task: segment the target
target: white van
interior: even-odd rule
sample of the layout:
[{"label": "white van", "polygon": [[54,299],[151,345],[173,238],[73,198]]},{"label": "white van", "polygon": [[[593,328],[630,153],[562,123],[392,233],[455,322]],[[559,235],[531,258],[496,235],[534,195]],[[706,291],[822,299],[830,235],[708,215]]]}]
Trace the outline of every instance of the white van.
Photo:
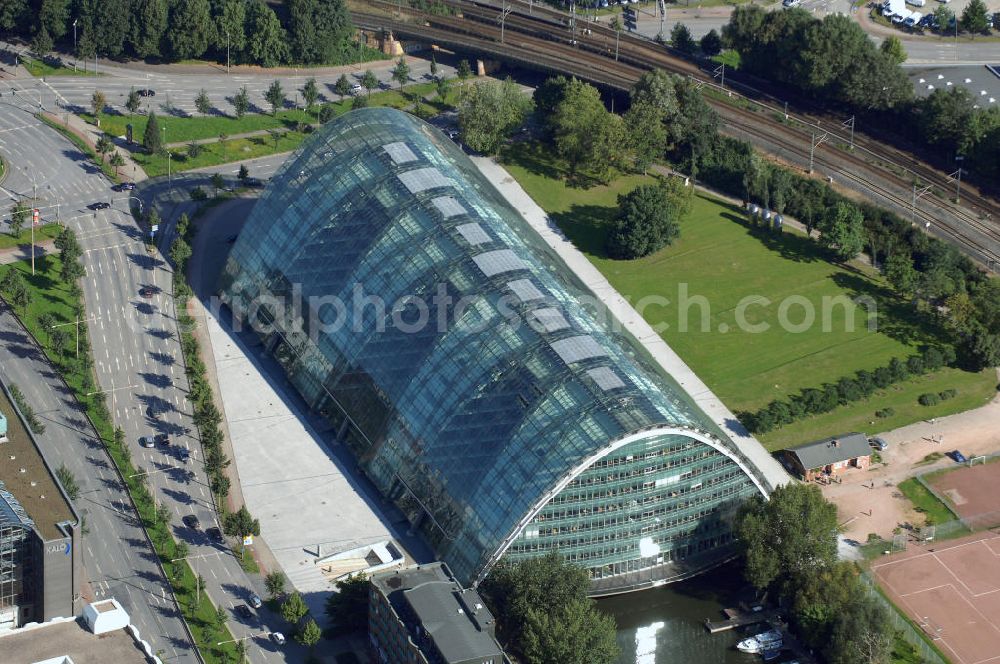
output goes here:
[{"label": "white van", "polygon": [[924,7],[926,3],[926,0],[906,0],[906,4],[908,4],[917,7]]}]

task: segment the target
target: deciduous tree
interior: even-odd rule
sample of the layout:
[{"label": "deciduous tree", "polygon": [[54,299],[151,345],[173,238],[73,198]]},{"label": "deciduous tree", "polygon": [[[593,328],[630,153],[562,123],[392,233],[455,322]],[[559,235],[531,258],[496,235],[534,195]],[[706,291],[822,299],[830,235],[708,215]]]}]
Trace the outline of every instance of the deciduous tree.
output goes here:
[{"label": "deciduous tree", "polygon": [[167,28],[168,10],[168,0],[134,0],[129,16],[131,23],[128,40],[135,54],[141,58],[160,55],[163,38]]},{"label": "deciduous tree", "polygon": [[215,37],[215,26],[211,16],[211,10],[208,0],[186,0],[172,4],[170,9],[169,18],[169,26],[166,33],[166,37],[173,57],[178,60],[202,57]]},{"label": "deciduous tree", "polygon": [[368,604],[369,582],[364,573],[358,573],[336,582],[337,591],[329,596],[325,604],[325,612],[338,632],[351,632],[363,629],[367,622],[367,613],[366,608]]},{"label": "deciduous tree", "polygon": [[274,80],[265,93],[264,98],[272,106],[272,115],[275,115],[283,106],[286,99],[285,94],[279,80]]},{"label": "deciduous tree", "polygon": [[99,117],[100,113],[102,113],[106,105],[106,98],[103,92],[99,90],[95,90],[91,98],[91,104],[92,112],[95,118]]},{"label": "deciduous tree", "polygon": [[861,212],[856,206],[839,201],[824,219],[821,228],[820,243],[833,250],[840,261],[846,262],[856,257],[864,247],[864,220]]},{"label": "deciduous tree", "polygon": [[392,72],[392,79],[400,85],[400,92],[402,92],[403,86],[409,79],[410,68],[404,57],[400,57],[395,66]]},{"label": "deciduous tree", "polygon": [[247,9],[246,30],[247,37],[246,54],[248,59],[265,67],[274,67],[289,59],[289,51],[286,33],[274,11],[262,0],[253,0]]},{"label": "deciduous tree", "polygon": [[679,22],[674,24],[671,30],[670,39],[672,46],[684,55],[689,55],[693,54],[697,46],[687,26]]},{"label": "deciduous tree", "polygon": [[371,91],[378,86],[378,80],[371,70],[365,70],[362,76],[360,83],[366,90],[369,97],[370,97]]},{"label": "deciduous tree", "polygon": [[891,35],[884,39],[880,47],[880,51],[889,58],[890,61],[898,65],[903,63],[907,58],[907,54],[901,40],[897,36]]},{"label": "deciduous tree", "polygon": [[739,510],[734,526],[745,560],[744,573],[748,581],[761,590],[832,565],[837,557],[837,521],[836,508],[824,499],[817,485],[811,484],[788,484],[776,488],[767,501],[758,496],[750,499]]},{"label": "deciduous tree", "polygon": [[679,234],[678,219],[673,213],[666,188],[658,185],[642,185],[626,194],[620,194],[618,198],[619,211],[612,230],[608,237],[608,252],[613,258],[632,259],[648,255],[671,243]]},{"label": "deciduous tree", "polygon": [[195,99],[195,104],[197,111],[203,115],[208,115],[212,108],[212,106],[206,90],[203,87],[199,92]]},{"label": "deciduous tree", "polygon": [[312,109],[316,103],[319,97],[319,90],[317,86],[315,77],[310,77],[306,81],[301,90],[306,109],[308,111]]},{"label": "deciduous tree", "polygon": [[460,102],[458,115],[463,141],[477,151],[488,154],[496,154],[507,137],[523,124],[531,109],[532,102],[511,79],[507,78],[503,81],[481,81],[466,89]]},{"label": "deciduous tree", "polygon": [[711,57],[720,53],[722,49],[722,40],[719,34],[715,29],[712,29],[702,37],[700,41],[700,47],[705,56]]},{"label": "deciduous tree", "polygon": [[962,30],[972,34],[983,33],[987,31],[991,24],[990,18],[988,14],[988,10],[983,0],[970,0],[962,12],[959,22],[959,26]]},{"label": "deciduous tree", "polygon": [[341,74],[335,84],[335,90],[340,97],[340,101],[343,102],[345,96],[349,94],[351,90],[351,84],[346,75],[347,74]]},{"label": "deciduous tree", "polygon": [[281,614],[284,619],[293,625],[296,625],[302,617],[306,615],[308,609],[301,596],[298,592],[292,592],[281,605]]}]

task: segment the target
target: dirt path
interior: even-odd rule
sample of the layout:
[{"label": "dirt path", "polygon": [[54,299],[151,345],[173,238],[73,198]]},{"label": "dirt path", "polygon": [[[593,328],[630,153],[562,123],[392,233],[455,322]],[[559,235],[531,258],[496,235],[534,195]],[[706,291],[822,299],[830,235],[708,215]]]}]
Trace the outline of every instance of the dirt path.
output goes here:
[{"label": "dirt path", "polygon": [[893,529],[906,521],[922,526],[924,519],[896,489],[899,483],[919,472],[955,465],[953,460],[945,457],[933,463],[916,465],[929,454],[959,449],[967,456],[1000,452],[1000,396],[995,396],[988,404],[979,408],[936,420],[921,422],[879,435],[889,443],[889,449],[883,453],[883,463],[874,466],[869,471],[846,474],[842,483],[823,487],[823,494],[838,507],[839,522],[844,525],[844,536],[863,543],[870,532],[885,538],[891,538]]}]

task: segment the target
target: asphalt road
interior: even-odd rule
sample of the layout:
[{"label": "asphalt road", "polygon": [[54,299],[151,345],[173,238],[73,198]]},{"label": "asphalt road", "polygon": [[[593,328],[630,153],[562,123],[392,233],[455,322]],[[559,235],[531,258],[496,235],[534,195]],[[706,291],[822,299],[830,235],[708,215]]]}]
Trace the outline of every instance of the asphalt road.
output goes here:
[{"label": "asphalt road", "polygon": [[[147,254],[141,233],[128,210],[128,193],[113,193],[106,178],[69,142],[25,112],[33,109],[0,83],[0,148],[10,169],[3,186],[8,199],[30,197],[35,190],[44,221],[56,218],[57,207],[62,220],[77,231],[87,274],[82,280],[99,388],[106,391],[116,425],[122,427],[131,446],[133,462],[149,475],[150,487],[156,499],[170,508],[174,534],[189,543],[193,566],[206,580],[206,591],[218,605],[230,608],[245,602],[252,588],[263,596],[263,587],[254,587],[228,548],[209,541],[203,531],[193,531],[182,524],[181,517],[194,513],[205,529],[218,523],[202,467],[202,456],[185,398],[186,386],[170,293],[171,268],[160,256]],[[87,569],[96,584],[137,575],[140,571],[127,568],[135,557],[134,539],[111,522],[109,531],[93,523],[89,541],[102,540],[106,549],[95,555]],[[185,639],[179,618],[164,615],[150,598],[147,609],[136,605],[136,596],[128,607],[143,634],[168,634],[152,647],[178,649]],[[266,631],[288,631],[273,615],[266,627],[256,620],[242,621],[232,612],[230,624],[236,637],[264,633],[250,650],[250,662],[278,662],[299,651],[291,643],[282,651],[266,639]],[[140,448],[137,441],[140,436],[160,432],[170,435],[170,450]],[[79,468],[85,487],[102,481],[95,466]],[[176,454],[182,446],[191,450],[191,464],[183,465]],[[111,209],[92,211],[86,207],[96,201],[112,201]],[[159,291],[149,299],[139,296],[140,288],[149,286]],[[105,559],[125,568],[102,572]],[[29,373],[17,383],[28,393]],[[156,611],[164,629],[151,617]]]},{"label": "asphalt road", "polygon": [[[197,658],[152,551],[106,453],[62,381],[20,327],[9,310],[0,311],[0,363],[5,379],[18,385],[46,423],[46,432],[38,437],[40,446],[54,465],[64,464],[75,474],[82,491],[76,505],[88,527],[83,539],[84,565],[95,597],[113,596],[120,601],[154,651],[163,650],[165,662],[198,662]],[[81,208],[89,201],[87,175],[80,162],[71,159],[72,146],[21,109],[9,103],[0,103],[0,152],[11,167],[2,194],[31,194],[33,173],[43,205],[59,195],[68,223],[74,224],[69,210]]]},{"label": "asphalt road", "polygon": [[[206,90],[215,112],[233,115],[232,99],[245,84],[248,90],[252,110],[270,110],[270,105],[264,98],[265,92],[274,80],[279,80],[287,98],[286,107],[302,107],[303,102],[300,91],[311,74],[292,76],[247,75],[203,74],[154,73],[138,70],[116,69],[113,76],[94,78],[60,76],[41,81],[31,81],[32,96],[39,94],[46,105],[57,103],[79,110],[90,111],[92,94],[99,88],[106,96],[109,107],[124,114],[128,113],[125,104],[131,89],[152,89],[156,96],[143,98],[141,113],[147,113],[151,107],[160,115],[197,114],[194,101],[202,88]],[[341,98],[333,89],[339,75],[314,74],[321,94],[320,101],[336,101]],[[372,69],[379,81],[381,90],[397,86],[391,79],[392,61],[387,61]],[[410,83],[430,80],[430,67],[427,61],[412,61]],[[352,83],[359,83],[364,70],[356,69],[347,74]],[[450,68],[439,64],[439,72],[455,75]]]}]

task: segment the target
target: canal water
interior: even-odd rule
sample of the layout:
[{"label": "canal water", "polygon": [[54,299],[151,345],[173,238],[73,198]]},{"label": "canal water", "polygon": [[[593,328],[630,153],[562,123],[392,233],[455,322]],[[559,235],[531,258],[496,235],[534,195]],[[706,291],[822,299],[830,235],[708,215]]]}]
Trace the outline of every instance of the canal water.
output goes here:
[{"label": "canal water", "polygon": [[654,589],[611,597],[599,600],[599,607],[613,616],[618,624],[618,643],[622,653],[618,664],[752,664],[760,662],[760,657],[737,652],[734,647],[738,641],[764,629],[758,626],[710,635],[703,624],[706,619],[719,620],[723,618],[722,609],[737,604],[736,594],[745,586],[737,568],[728,565],[708,572],[690,580]]}]

